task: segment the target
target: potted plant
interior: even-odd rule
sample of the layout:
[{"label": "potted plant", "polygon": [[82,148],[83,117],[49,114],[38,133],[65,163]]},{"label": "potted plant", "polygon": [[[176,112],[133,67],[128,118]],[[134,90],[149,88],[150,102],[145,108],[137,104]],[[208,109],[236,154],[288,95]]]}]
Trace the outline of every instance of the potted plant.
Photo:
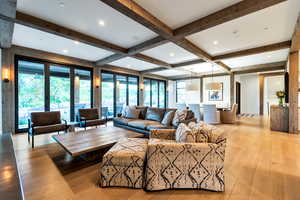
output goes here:
[{"label": "potted plant", "polygon": [[278,96],[279,102],[279,106],[283,106],[283,100],[285,96],[285,92],[283,91],[277,91],[276,94],[277,98]]}]

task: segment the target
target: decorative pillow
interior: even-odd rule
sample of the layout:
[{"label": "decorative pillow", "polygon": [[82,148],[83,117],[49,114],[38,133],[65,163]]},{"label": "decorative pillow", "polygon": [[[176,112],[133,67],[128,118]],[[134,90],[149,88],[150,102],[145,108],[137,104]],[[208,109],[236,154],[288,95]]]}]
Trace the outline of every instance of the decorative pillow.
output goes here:
[{"label": "decorative pillow", "polygon": [[183,143],[194,143],[196,140],[195,135],[192,131],[186,124],[182,123],[177,127],[176,133],[175,131],[175,136],[176,142]]},{"label": "decorative pillow", "polygon": [[195,136],[196,143],[208,143],[211,133],[210,129],[206,125],[205,123],[201,122],[198,123],[192,122],[188,124],[188,126],[192,131]]},{"label": "decorative pillow", "polygon": [[161,122],[164,116],[165,110],[166,109],[157,108],[149,107],[147,110],[146,116],[146,120],[149,120]]},{"label": "decorative pillow", "polygon": [[136,106],[136,109],[140,110],[139,120],[140,119],[145,119],[147,111],[147,108],[149,107],[145,106]]},{"label": "decorative pillow", "polygon": [[131,119],[138,119],[140,114],[140,110],[134,108],[130,108],[130,107],[127,109],[126,118]]},{"label": "decorative pillow", "polygon": [[128,106],[124,105],[122,110],[121,117],[126,118],[127,118],[127,114],[130,108],[131,109],[136,109],[135,106]]},{"label": "decorative pillow", "polygon": [[170,112],[166,112],[164,115],[164,117],[162,121],[161,122],[162,125],[166,126],[170,126],[174,117],[175,112],[173,111],[168,111]]},{"label": "decorative pillow", "polygon": [[187,110],[176,110],[176,111],[173,118],[172,123],[173,126],[177,126],[186,119],[187,114]]}]

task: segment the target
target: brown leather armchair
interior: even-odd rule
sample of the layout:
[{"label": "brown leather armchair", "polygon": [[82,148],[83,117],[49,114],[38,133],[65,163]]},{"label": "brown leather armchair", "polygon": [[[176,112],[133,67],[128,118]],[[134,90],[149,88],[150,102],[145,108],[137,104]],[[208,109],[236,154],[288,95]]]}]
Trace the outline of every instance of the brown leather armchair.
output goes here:
[{"label": "brown leather armchair", "polygon": [[78,118],[80,126],[81,127],[85,128],[91,126],[106,125],[107,123],[107,118],[105,119],[101,119],[99,116],[98,108],[92,108],[90,109],[79,109],[78,112]]},{"label": "brown leather armchair", "polygon": [[223,123],[227,124],[231,124],[235,123],[236,119],[237,111],[238,104],[233,104],[231,110],[220,111],[221,121]]},{"label": "brown leather armchair", "polygon": [[67,124],[65,120],[64,121],[63,119],[64,123],[62,123],[61,116],[59,111],[54,111],[50,112],[34,112],[30,114],[30,119],[28,119],[28,128],[29,126],[28,133],[28,141],[30,144],[30,135],[32,138],[32,148],[34,148],[34,136],[37,135],[50,133],[54,132],[58,132],[62,131],[66,132],[67,128]]}]

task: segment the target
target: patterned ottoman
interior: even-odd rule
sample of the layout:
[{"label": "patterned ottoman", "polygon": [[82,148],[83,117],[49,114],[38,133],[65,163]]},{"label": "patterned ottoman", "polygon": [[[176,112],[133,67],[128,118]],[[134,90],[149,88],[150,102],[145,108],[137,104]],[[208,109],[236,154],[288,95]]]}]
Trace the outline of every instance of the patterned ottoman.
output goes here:
[{"label": "patterned ottoman", "polygon": [[118,186],[122,187],[139,188],[143,188],[143,177],[145,158],[147,149],[148,139],[136,138],[128,138],[121,140],[110,149],[104,156],[101,165],[100,185],[103,187]]}]

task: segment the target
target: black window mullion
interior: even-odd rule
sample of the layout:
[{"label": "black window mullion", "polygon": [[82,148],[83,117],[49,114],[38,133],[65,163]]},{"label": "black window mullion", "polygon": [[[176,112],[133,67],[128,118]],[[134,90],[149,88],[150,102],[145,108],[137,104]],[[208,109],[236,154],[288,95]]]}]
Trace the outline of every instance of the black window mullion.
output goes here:
[{"label": "black window mullion", "polygon": [[47,62],[44,66],[44,94],[45,111],[50,111],[50,66]]},{"label": "black window mullion", "polygon": [[152,107],[152,80],[150,80],[150,107]]},{"label": "black window mullion", "polygon": [[157,84],[158,88],[157,87],[158,91],[158,98],[157,96],[158,102],[158,107],[160,107],[160,100],[159,102],[160,98],[160,83],[162,82],[158,81],[158,86]]},{"label": "black window mullion", "polygon": [[73,67],[71,67],[70,70],[70,116],[71,114],[70,118],[72,122],[73,121],[75,120],[75,93],[74,95],[75,87],[74,89],[75,85],[75,71]]},{"label": "black window mullion", "polygon": [[113,106],[114,112],[114,116],[115,118],[117,114],[116,111],[116,88],[117,90],[116,85],[116,74],[113,74],[113,83],[114,81],[113,88],[114,86],[113,93]]},{"label": "black window mullion", "polygon": [[126,78],[126,105],[129,105],[129,79],[127,75]]}]

